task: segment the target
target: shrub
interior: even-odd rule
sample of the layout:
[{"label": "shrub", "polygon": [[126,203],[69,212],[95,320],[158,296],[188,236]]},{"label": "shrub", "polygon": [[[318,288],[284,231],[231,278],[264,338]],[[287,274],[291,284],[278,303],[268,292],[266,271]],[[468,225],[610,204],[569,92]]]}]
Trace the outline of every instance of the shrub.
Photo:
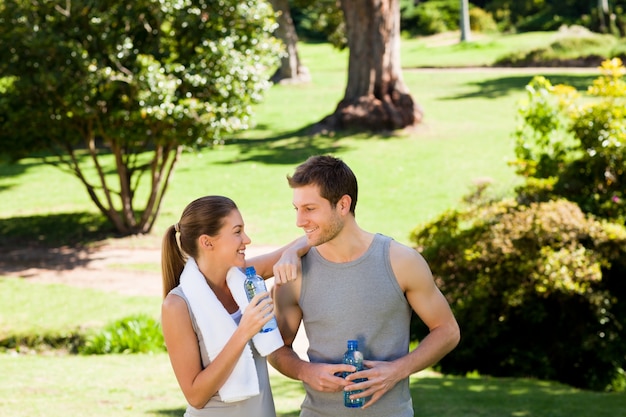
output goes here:
[{"label": "shrub", "polygon": [[577,27],[561,29],[559,35],[549,46],[523,51],[517,51],[497,59],[495,66],[514,66],[518,67],[525,66],[599,66],[603,60],[613,57],[613,49],[618,43],[618,39],[611,35],[596,34]]},{"label": "shrub", "polygon": [[[577,387],[601,390],[623,388],[623,371],[626,367],[626,344],[623,339],[626,317],[626,229],[622,226],[596,220],[584,214],[574,203],[561,200],[522,205],[515,201],[504,201],[476,205],[464,211],[449,211],[430,223],[413,231],[411,239],[431,265],[438,284],[450,302],[462,330],[463,337],[458,347],[438,364],[443,372],[462,374],[476,370],[494,376],[531,377],[560,381]],[[413,335],[419,339],[427,330],[416,319],[412,325]]]},{"label": "shrub", "polygon": [[71,331],[69,332],[60,334],[56,333],[18,334],[14,334],[8,335],[0,340],[0,352],[4,353],[10,351],[22,353],[23,352],[46,352],[52,349],[72,353],[76,353],[79,346],[83,345],[85,341],[84,336],[77,331]]},{"label": "shrub", "polygon": [[521,123],[516,131],[515,164],[519,174],[529,178],[554,178],[553,195],[576,202],[586,212],[622,223],[626,217],[626,83],[623,79],[626,70],[619,59],[604,61],[601,68],[602,73],[589,87],[585,98],[569,86],[552,86],[548,80],[542,77],[535,77],[527,87],[528,100],[520,106],[519,113]]},{"label": "shrub", "polygon": [[622,60],[622,62],[626,61],[626,39],[620,39],[612,48],[610,54],[611,58],[618,58]]},{"label": "shrub", "polygon": [[87,337],[85,344],[78,349],[78,353],[85,354],[139,353],[161,352],[165,350],[165,346],[160,325],[156,320],[145,315],[137,315],[124,318],[113,323],[107,326],[102,330]]},{"label": "shrub", "polygon": [[469,13],[471,30],[481,32],[486,32],[486,33],[498,31],[498,27],[494,19],[492,14],[479,7],[470,6]]},{"label": "shrub", "polygon": [[410,33],[422,35],[430,35],[458,29],[460,17],[460,4],[458,0],[433,0],[426,2],[421,2],[416,4],[413,0],[401,0],[401,23],[402,29]]}]

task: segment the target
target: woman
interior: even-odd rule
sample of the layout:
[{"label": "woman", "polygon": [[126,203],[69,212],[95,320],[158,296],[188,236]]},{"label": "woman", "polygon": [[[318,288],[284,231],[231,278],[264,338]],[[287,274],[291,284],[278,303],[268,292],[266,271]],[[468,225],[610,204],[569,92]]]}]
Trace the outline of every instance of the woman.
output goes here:
[{"label": "woman", "polygon": [[[275,417],[275,412],[266,361],[249,342],[273,316],[273,303],[267,293],[256,295],[242,313],[228,285],[227,278],[232,267],[254,266],[258,274],[266,278],[274,275],[277,283],[295,279],[299,257],[308,250],[305,239],[301,238],[278,250],[252,259],[246,265],[245,248],[251,241],[245,232],[243,219],[235,203],[230,198],[219,196],[206,196],[191,202],[184,210],[179,222],[167,229],[162,242],[162,264],[164,299],[162,306],[162,330],[173,370],[188,404],[185,417],[231,416],[244,417]],[[247,398],[227,398],[227,386],[248,385],[252,382],[258,393]],[[190,286],[190,277],[197,277],[196,287]],[[225,343],[216,348],[215,343],[221,337]],[[202,299],[201,305],[194,304],[193,297]],[[207,308],[208,314],[199,314],[201,308]],[[214,298],[214,305],[207,307]],[[235,381],[238,372],[240,381]]]}]

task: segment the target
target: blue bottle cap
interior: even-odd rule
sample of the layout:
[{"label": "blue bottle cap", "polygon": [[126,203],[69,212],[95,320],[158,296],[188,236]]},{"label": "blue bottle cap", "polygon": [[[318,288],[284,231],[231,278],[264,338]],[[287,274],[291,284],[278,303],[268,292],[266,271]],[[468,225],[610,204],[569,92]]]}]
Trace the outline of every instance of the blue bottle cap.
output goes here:
[{"label": "blue bottle cap", "polygon": [[256,275],[256,271],[254,267],[252,266],[250,266],[246,268],[245,273],[247,275]]}]

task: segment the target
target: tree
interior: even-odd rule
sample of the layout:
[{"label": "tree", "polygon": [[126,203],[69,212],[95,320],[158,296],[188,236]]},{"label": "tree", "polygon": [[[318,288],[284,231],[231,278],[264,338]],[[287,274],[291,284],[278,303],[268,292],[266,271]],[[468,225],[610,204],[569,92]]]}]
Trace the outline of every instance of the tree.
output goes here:
[{"label": "tree", "polygon": [[[97,0],[54,2],[43,0],[17,0],[0,3],[0,87],[4,92],[0,99],[0,152],[18,159],[39,150],[45,157],[45,161],[68,170],[78,178],[97,207],[121,234],[148,233],[155,222],[168,182],[179,156],[185,147],[198,148],[220,142],[226,134],[248,127],[252,104],[260,100],[279,55],[278,44],[271,35],[275,27],[272,8],[261,0],[222,0],[218,9],[213,2],[202,0]],[[139,196],[147,198],[140,209],[137,201]],[[147,176],[149,184],[141,183]]]},{"label": "tree", "polygon": [[297,45],[299,38],[292,15],[292,10],[301,16],[298,28],[318,36],[322,35],[324,40],[339,48],[346,47],[343,26],[343,16],[337,5],[337,0],[320,0],[313,2],[306,0],[269,0],[276,13],[278,26],[275,33],[285,46],[285,53],[281,58],[281,65],[270,80],[276,83],[291,83],[310,82],[311,78],[309,71],[303,64],[299,55]]},{"label": "tree", "polygon": [[461,42],[470,41],[471,39],[470,19],[469,12],[469,4],[468,0],[460,0],[460,18]]},{"label": "tree", "polygon": [[599,22],[599,28],[600,32],[604,33],[608,33],[608,25],[606,20],[609,14],[609,7],[608,0],[598,0],[597,6]]},{"label": "tree", "polygon": [[302,64],[297,48],[298,36],[291,15],[291,11],[288,0],[269,0],[273,8],[277,15],[277,20],[278,26],[276,30],[276,35],[283,43],[285,47],[285,53],[281,58],[281,65],[274,74],[271,79],[273,83],[286,82],[297,83],[310,81],[310,74],[307,68]]},{"label": "tree", "polygon": [[319,130],[352,129],[375,131],[399,129],[412,126],[420,122],[422,118],[422,110],[413,100],[402,78],[400,59],[400,13],[399,0],[341,0],[341,7],[345,20],[349,52],[348,79],[344,97],[339,103],[335,111],[319,123]]}]

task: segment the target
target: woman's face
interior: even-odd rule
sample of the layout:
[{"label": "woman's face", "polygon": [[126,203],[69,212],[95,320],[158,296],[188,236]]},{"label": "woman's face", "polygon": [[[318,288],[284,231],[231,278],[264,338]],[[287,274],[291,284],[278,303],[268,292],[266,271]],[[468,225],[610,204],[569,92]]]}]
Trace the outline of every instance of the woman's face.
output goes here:
[{"label": "woman's face", "polygon": [[246,245],[250,244],[251,240],[244,231],[244,222],[239,210],[235,209],[229,215],[224,218],[224,223],[218,235],[212,238],[213,248],[219,259],[230,266],[236,266],[241,268],[245,267],[245,253]]}]

